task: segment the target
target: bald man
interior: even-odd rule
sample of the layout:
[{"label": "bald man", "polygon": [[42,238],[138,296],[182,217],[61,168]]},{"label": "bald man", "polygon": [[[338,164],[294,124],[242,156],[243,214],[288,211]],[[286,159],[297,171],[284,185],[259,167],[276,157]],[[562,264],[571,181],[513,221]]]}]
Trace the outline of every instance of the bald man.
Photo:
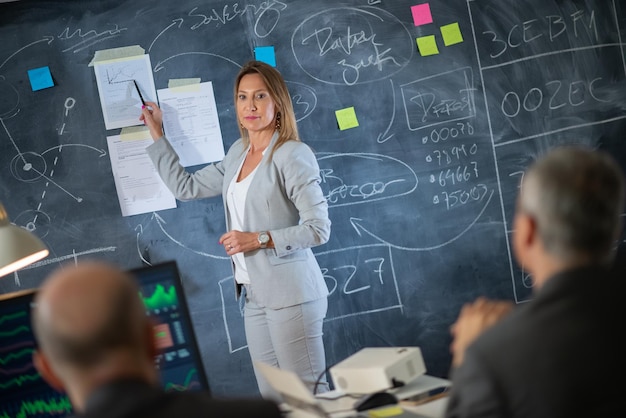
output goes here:
[{"label": "bald man", "polygon": [[622,171],[613,158],[604,152],[578,147],[561,147],[551,151],[530,167],[523,177],[514,220],[513,245],[516,260],[532,278],[534,299],[511,310],[510,304],[482,298],[464,307],[452,330],[454,340],[452,347],[455,368],[452,374],[452,388],[446,416],[450,418],[524,418],[611,417],[624,416],[623,395],[626,391],[626,385],[621,377],[624,369],[624,349],[618,342],[626,313],[624,301],[624,280],[613,272],[612,262],[622,227],[621,219],[624,201],[624,181]]},{"label": "bald man", "polygon": [[145,313],[137,285],[131,276],[112,265],[103,262],[91,261],[57,270],[46,280],[36,296],[33,314],[33,328],[40,347],[34,355],[35,366],[46,381],[56,389],[67,393],[78,417],[230,417],[234,418],[255,417],[281,417],[277,405],[267,400],[216,400],[200,392],[166,393],[159,386],[158,373],[154,365],[154,358],[157,353],[152,325]]}]

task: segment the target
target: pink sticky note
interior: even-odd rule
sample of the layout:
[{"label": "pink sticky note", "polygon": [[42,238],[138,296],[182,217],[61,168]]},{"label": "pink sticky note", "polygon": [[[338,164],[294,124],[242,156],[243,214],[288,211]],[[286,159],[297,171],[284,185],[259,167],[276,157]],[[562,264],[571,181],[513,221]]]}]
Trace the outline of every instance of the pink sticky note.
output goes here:
[{"label": "pink sticky note", "polygon": [[431,23],[433,22],[430,7],[428,3],[425,3],[412,6],[411,9],[412,14],[415,26],[418,26]]}]

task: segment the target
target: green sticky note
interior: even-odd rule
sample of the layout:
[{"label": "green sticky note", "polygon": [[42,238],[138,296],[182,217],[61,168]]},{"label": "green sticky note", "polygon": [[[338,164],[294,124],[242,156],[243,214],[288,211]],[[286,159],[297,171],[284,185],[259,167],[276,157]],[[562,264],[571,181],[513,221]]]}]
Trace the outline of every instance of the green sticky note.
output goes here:
[{"label": "green sticky note", "polygon": [[421,55],[424,56],[439,54],[439,52],[434,35],[430,35],[428,36],[424,36],[416,39],[418,49]]},{"label": "green sticky note", "polygon": [[448,46],[464,42],[458,23],[453,23],[451,24],[445,25],[440,28],[443,39],[444,45]]},{"label": "green sticky note", "polygon": [[340,130],[344,130],[352,128],[359,126],[354,107],[350,107],[335,111],[336,116]]}]

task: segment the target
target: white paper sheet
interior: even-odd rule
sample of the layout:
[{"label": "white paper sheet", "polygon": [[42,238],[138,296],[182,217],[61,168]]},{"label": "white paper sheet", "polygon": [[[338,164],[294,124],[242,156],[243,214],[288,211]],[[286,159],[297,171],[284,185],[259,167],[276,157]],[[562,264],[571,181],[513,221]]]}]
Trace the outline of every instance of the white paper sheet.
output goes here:
[{"label": "white paper sheet", "polygon": [[168,139],[179,156],[181,165],[185,167],[219,161],[224,158],[224,148],[212,83],[206,82],[181,87],[162,89],[158,90],[159,104],[163,112],[163,126]]},{"label": "white paper sheet", "polygon": [[176,201],[173,195],[162,181],[144,149],[153,142],[147,130],[139,139],[123,140],[120,135],[108,136],[107,141],[114,179],[121,209],[123,216],[129,216],[172,208],[176,208]]},{"label": "white paper sheet", "polygon": [[149,55],[145,54],[122,59],[99,62],[94,64],[94,70],[106,129],[108,130],[131,126],[141,125],[142,123],[139,119],[141,112],[142,102],[133,81],[136,81],[145,101],[156,101],[156,93]]}]

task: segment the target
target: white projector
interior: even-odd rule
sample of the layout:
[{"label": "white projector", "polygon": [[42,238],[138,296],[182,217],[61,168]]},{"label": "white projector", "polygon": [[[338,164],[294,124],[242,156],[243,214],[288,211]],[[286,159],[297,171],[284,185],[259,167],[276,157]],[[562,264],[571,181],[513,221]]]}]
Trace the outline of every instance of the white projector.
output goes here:
[{"label": "white projector", "polygon": [[405,385],[426,372],[420,348],[416,347],[381,347],[379,348],[364,348],[329,369],[330,374],[336,389],[348,394],[367,394]]}]

